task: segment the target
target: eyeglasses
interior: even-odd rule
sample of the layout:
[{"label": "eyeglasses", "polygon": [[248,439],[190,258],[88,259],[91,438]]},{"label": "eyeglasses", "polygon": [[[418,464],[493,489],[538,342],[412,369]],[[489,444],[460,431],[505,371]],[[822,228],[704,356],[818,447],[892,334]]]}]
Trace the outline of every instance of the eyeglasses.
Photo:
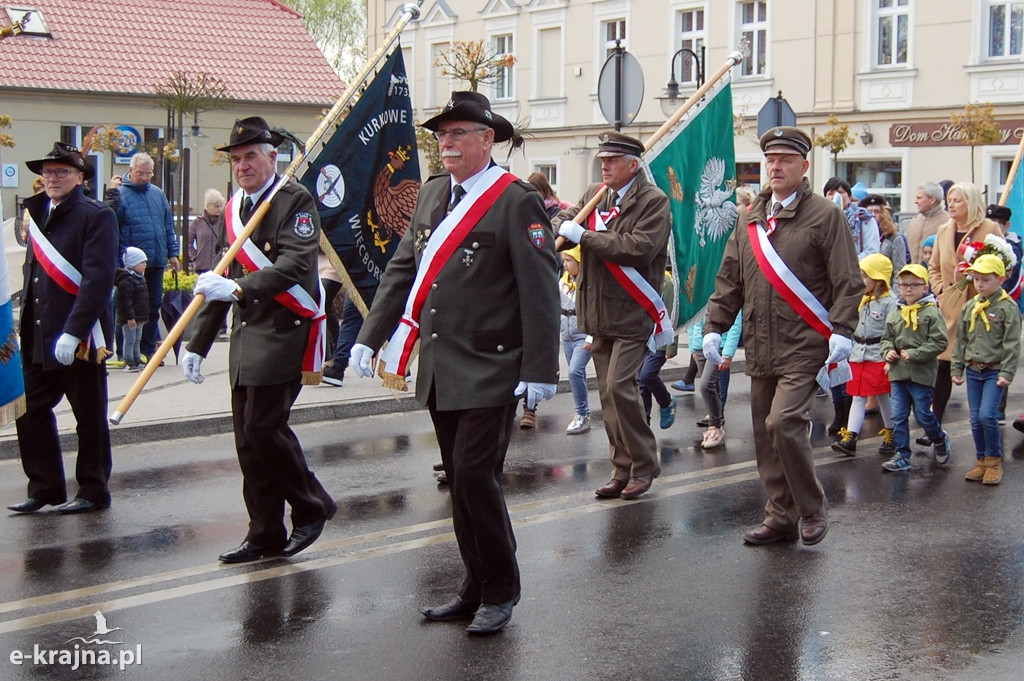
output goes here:
[{"label": "eyeglasses", "polygon": [[921,282],[913,283],[909,283],[899,282],[897,287],[904,289],[912,289],[920,287],[926,286],[926,284]]},{"label": "eyeglasses", "polygon": [[437,131],[432,134],[439,141],[444,141],[445,137],[449,137],[453,142],[457,142],[463,139],[469,132],[481,132],[488,129],[486,126],[470,129],[470,130],[458,128],[447,130]]},{"label": "eyeglasses", "polygon": [[58,169],[43,169],[40,174],[42,177],[46,178],[55,177],[59,179],[65,179],[73,170],[69,168],[60,168]]}]

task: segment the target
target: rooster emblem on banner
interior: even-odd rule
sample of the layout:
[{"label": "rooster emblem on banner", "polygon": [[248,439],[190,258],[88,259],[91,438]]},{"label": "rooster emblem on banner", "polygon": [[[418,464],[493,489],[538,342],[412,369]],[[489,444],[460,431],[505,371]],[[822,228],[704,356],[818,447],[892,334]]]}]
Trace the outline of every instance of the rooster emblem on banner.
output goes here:
[{"label": "rooster emblem on banner", "polygon": [[[410,223],[420,187],[420,181],[412,179],[404,179],[395,184],[391,184],[395,174],[399,172],[410,158],[411,147],[405,146],[393,151],[388,151],[389,162],[381,168],[373,185],[373,211],[367,211],[367,222],[373,231],[374,244],[384,252],[388,243],[396,236],[400,239],[405,233]],[[375,211],[379,224],[372,220]]]}]

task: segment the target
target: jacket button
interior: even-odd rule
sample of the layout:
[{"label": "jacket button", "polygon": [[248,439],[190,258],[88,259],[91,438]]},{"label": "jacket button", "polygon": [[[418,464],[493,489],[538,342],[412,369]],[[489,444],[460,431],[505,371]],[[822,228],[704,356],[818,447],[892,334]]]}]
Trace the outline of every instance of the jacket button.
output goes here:
[{"label": "jacket button", "polygon": [[259,299],[255,299],[251,302],[253,302],[253,304],[259,304]]},{"label": "jacket button", "polygon": [[39,282],[39,278],[38,277],[34,277],[33,280],[34,283],[38,283]]},{"label": "jacket button", "polygon": [[40,299],[39,298],[35,298],[34,301],[35,304],[39,304],[40,303]]},{"label": "jacket button", "polygon": [[438,338],[438,334],[436,333],[432,333],[431,335],[431,339],[433,340],[437,340]]},{"label": "jacket button", "polygon": [[438,285],[435,283],[434,282],[431,286],[431,290],[436,290],[438,289]]},{"label": "jacket button", "polygon": [[301,325],[301,321],[299,320],[294,320],[294,324],[295,326],[299,326]]},{"label": "jacket button", "polygon": [[480,243],[478,242],[473,242],[472,244],[472,248],[475,249],[479,249],[480,247]]},{"label": "jacket button", "polygon": [[432,315],[436,315],[437,312],[435,308],[431,308],[428,312]]},{"label": "jacket button", "polygon": [[505,348],[504,347],[503,345],[499,344],[496,349],[497,349],[498,352],[503,352]]},{"label": "jacket button", "polygon": [[244,328],[247,326],[247,322],[243,321],[240,325],[243,329]]},{"label": "jacket button", "polygon": [[35,323],[37,326],[41,326],[41,320],[36,319]]}]

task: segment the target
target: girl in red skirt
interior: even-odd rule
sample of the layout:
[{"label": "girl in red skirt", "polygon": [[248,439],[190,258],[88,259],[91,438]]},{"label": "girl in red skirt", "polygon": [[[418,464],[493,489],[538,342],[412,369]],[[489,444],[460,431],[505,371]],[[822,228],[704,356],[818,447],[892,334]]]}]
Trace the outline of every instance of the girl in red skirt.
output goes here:
[{"label": "girl in red skirt", "polygon": [[847,425],[839,431],[840,440],[831,446],[835,451],[851,456],[855,455],[857,440],[864,421],[867,398],[876,395],[884,428],[878,433],[884,437],[878,452],[890,457],[894,452],[889,379],[885,372],[880,346],[887,316],[899,307],[890,290],[893,269],[892,262],[884,254],[869,254],[860,260],[861,275],[866,289],[859,306],[859,322],[854,335],[854,346],[849,360],[853,377],[846,385],[846,390],[853,398]]}]

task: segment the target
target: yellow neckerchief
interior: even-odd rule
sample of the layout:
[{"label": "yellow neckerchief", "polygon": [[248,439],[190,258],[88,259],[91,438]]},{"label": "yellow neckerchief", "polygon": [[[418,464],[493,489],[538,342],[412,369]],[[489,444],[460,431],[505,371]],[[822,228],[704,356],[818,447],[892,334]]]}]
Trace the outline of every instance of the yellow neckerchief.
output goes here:
[{"label": "yellow neckerchief", "polygon": [[[990,324],[988,319],[984,312],[991,304],[991,299],[983,300],[980,294],[974,297],[974,306],[971,312],[969,327],[969,332],[973,332],[977,318],[981,318],[985,326],[987,332],[991,330]],[[996,302],[1010,298],[1005,290],[1001,290]]]},{"label": "yellow neckerchief", "polygon": [[905,325],[916,331],[918,328],[918,312],[922,307],[922,303],[918,302],[911,305],[900,305],[900,313]]},{"label": "yellow neckerchief", "polygon": [[563,274],[563,282],[566,286],[569,292],[575,291],[577,288],[576,280],[570,276],[566,270]]},{"label": "yellow neckerchief", "polygon": [[872,294],[866,294],[862,296],[860,303],[858,307],[858,312],[867,304],[877,298]]}]

